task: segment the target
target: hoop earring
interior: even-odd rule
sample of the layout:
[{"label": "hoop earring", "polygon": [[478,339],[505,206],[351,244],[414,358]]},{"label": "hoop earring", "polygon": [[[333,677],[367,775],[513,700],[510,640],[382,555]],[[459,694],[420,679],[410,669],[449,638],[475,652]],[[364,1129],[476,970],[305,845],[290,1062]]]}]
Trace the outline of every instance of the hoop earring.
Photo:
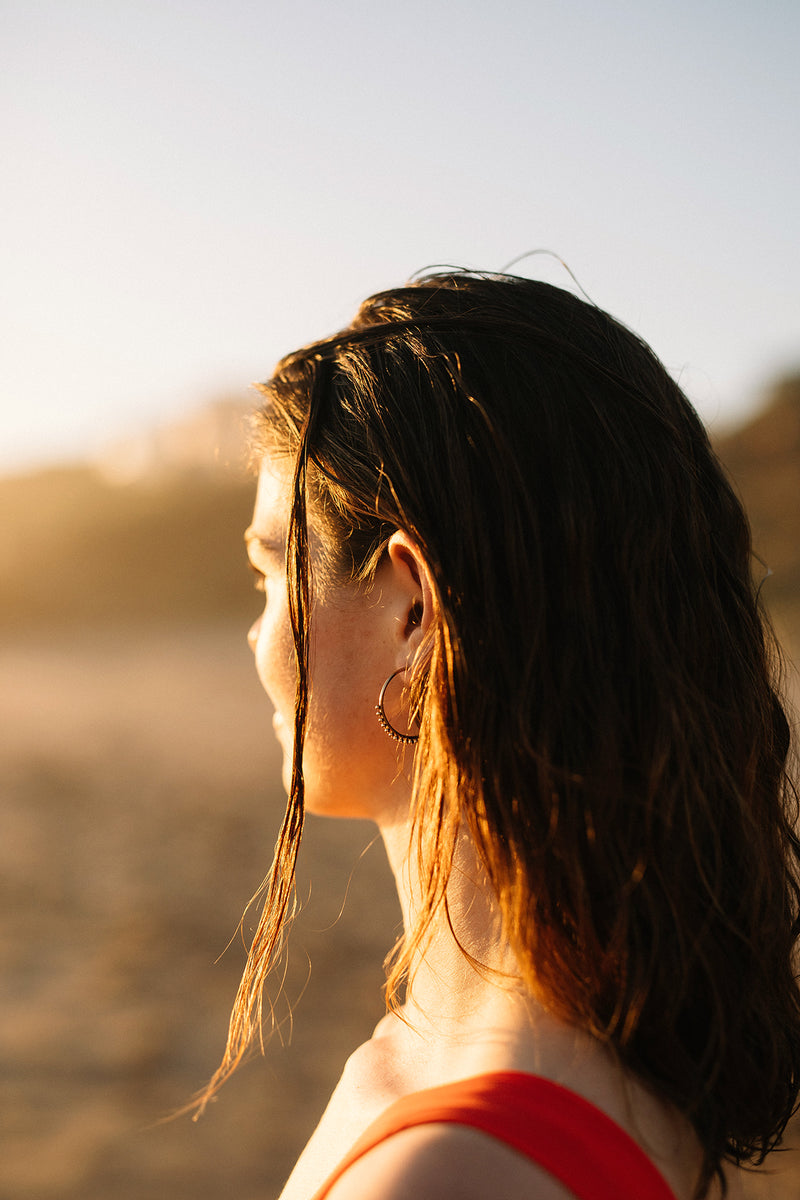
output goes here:
[{"label": "hoop earring", "polygon": [[401,743],[409,745],[417,743],[420,735],[404,734],[399,732],[393,727],[386,716],[383,705],[388,686],[397,675],[405,672],[406,668],[401,667],[390,675],[384,683],[381,689],[378,702],[375,709],[379,723],[388,736]]}]

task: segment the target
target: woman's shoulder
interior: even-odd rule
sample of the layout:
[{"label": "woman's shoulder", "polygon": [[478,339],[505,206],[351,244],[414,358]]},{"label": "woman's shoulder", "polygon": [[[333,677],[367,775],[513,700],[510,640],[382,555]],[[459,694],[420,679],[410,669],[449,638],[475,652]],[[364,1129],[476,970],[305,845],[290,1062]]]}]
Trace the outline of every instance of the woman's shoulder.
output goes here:
[{"label": "woman's shoulder", "polygon": [[379,1021],[370,1038],[355,1049],[346,1061],[339,1085],[341,1091],[352,1097],[356,1097],[376,1115],[398,1099],[438,1081],[429,1077],[421,1065],[420,1043],[403,1025],[395,1012],[389,1012]]},{"label": "woman's shoulder", "polygon": [[326,1194],[326,1200],[430,1200],[574,1200],[574,1194],[543,1169],[514,1150],[477,1130],[457,1125],[431,1124],[404,1129],[381,1142],[351,1164]]},{"label": "woman's shoulder", "polygon": [[691,1189],[674,1163],[667,1172],[678,1186],[674,1193],[653,1160],[623,1127],[581,1095],[541,1076],[515,1071],[498,1071],[455,1081],[405,1096],[387,1109],[366,1131],[340,1163],[334,1178],[347,1180],[323,1194],[336,1197],[378,1196],[385,1200],[400,1200],[407,1195],[430,1195],[442,1200],[452,1194],[480,1200],[502,1196],[561,1200],[565,1197],[647,1197],[663,1200],[691,1194]]}]

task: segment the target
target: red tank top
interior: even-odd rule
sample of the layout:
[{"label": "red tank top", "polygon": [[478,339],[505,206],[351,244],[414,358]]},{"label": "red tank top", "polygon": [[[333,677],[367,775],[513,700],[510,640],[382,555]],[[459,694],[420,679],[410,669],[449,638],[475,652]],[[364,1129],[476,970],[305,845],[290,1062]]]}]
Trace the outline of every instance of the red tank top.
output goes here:
[{"label": "red tank top", "polygon": [[577,1094],[549,1080],[521,1072],[497,1072],[414,1093],[395,1102],[369,1126],[312,1200],[324,1200],[332,1186],[357,1159],[397,1132],[414,1126],[435,1123],[453,1123],[478,1129],[522,1153],[569,1188],[579,1200],[676,1200],[666,1181],[636,1142],[607,1115]]}]

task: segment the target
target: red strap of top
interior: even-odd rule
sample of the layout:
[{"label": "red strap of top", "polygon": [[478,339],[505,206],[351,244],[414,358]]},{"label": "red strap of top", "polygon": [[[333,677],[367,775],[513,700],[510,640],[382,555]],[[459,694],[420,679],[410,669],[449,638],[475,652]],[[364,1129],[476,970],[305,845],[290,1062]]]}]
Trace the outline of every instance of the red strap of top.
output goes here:
[{"label": "red strap of top", "polygon": [[370,1125],[312,1200],[324,1200],[332,1186],[357,1159],[397,1132],[414,1126],[435,1123],[453,1123],[478,1129],[522,1153],[568,1187],[579,1200],[676,1200],[666,1181],[636,1142],[607,1115],[577,1094],[549,1080],[521,1072],[497,1072],[414,1093],[395,1102]]}]

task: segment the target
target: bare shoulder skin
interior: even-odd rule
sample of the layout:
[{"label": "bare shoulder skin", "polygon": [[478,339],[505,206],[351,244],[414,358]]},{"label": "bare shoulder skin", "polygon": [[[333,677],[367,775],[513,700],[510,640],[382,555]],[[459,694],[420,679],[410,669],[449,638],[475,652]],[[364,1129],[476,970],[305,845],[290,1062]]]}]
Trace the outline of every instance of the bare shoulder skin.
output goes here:
[{"label": "bare shoulder skin", "polygon": [[[352,1054],[318,1127],[296,1165],[280,1200],[309,1200],[369,1124],[398,1098],[422,1089],[493,1071],[521,1070],[553,1079],[593,1102],[626,1130],[650,1157],[675,1192],[676,1200],[690,1200],[700,1160],[699,1146],[689,1125],[617,1066],[602,1048],[552,1017],[497,998],[484,1011],[489,1023],[464,1035],[437,1039],[428,1032],[412,1029],[396,1016],[385,1017],[370,1040]],[[451,1195],[482,1200],[517,1199],[568,1200],[572,1193],[526,1158],[476,1130],[432,1124],[401,1132],[375,1148],[350,1167],[330,1193],[333,1200],[432,1195],[438,1200]],[[734,1200],[742,1196],[737,1181],[732,1179],[729,1195]]]}]

